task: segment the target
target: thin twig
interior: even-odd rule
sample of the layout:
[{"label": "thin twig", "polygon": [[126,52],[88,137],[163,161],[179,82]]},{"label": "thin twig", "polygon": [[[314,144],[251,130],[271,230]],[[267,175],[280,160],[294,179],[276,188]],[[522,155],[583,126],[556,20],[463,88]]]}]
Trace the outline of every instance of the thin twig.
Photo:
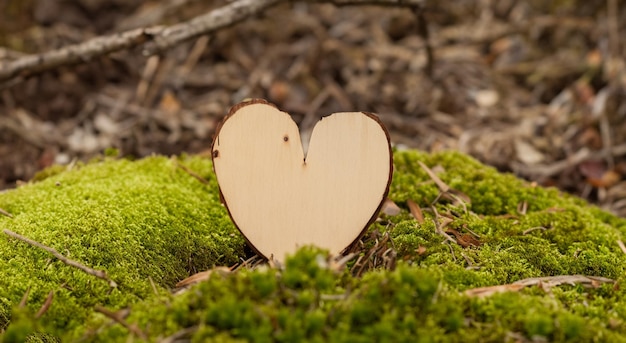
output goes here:
[{"label": "thin twig", "polygon": [[133,29],[132,30],[107,36],[99,36],[81,43],[40,54],[28,55],[7,63],[0,68],[0,81],[5,81],[18,76],[28,76],[59,67],[85,61],[117,51],[139,45],[152,38],[163,29],[160,27]]},{"label": "thin twig", "polygon": [[353,252],[343,256],[339,256],[332,261],[332,270],[337,271],[337,272],[342,270],[350,260],[359,255],[358,253]]},{"label": "thin twig", "polygon": [[118,323],[124,327],[136,336],[143,340],[147,340],[147,335],[134,324],[130,324],[124,320],[124,318],[117,313],[107,309],[100,305],[96,305],[94,309],[97,312],[102,313],[102,314]]},{"label": "thin twig", "polygon": [[468,265],[468,267],[466,267],[466,269],[471,270],[477,270],[481,268],[479,267],[474,265],[469,257],[463,253],[461,253],[461,256],[464,258]]},{"label": "thin twig", "polygon": [[184,171],[191,176],[195,178],[203,184],[207,185],[210,182],[186,166],[176,161],[174,161],[177,167],[181,168]]},{"label": "thin twig", "polygon": [[626,254],[626,247],[624,243],[620,240],[617,240],[617,243],[623,253]]},{"label": "thin twig", "polygon": [[107,276],[105,271],[97,270],[88,267],[76,261],[70,259],[61,254],[53,248],[44,245],[38,242],[16,233],[8,229],[4,229],[3,232],[7,235],[27,243],[31,245],[44,250],[50,253],[62,262],[70,266],[80,269],[86,273],[107,281],[112,288],[117,287],[117,284]]},{"label": "thin twig", "polygon": [[590,150],[586,148],[582,148],[572,155],[563,160],[547,165],[538,165],[528,166],[520,164],[516,166],[517,172],[522,175],[534,178],[544,178],[556,175],[567,169],[577,165],[590,158],[592,154]]},{"label": "thin twig", "polygon": [[[147,56],[153,55],[186,41],[205,35],[213,33],[223,28],[231,26],[282,2],[288,2],[288,0],[237,0],[207,13],[193,18],[187,21],[170,26],[153,26],[126,31],[104,36],[99,36],[80,43],[39,54],[22,56],[13,61],[0,65],[0,83],[4,82],[3,87],[11,87],[27,77],[60,67],[83,62],[118,51],[136,47],[143,46],[143,53]],[[369,5],[410,6],[421,5],[424,0],[334,0],[328,1],[318,0],[308,2],[330,2],[336,5]]]},{"label": "thin twig", "polygon": [[453,258],[453,261],[456,262],[457,260],[456,256],[454,252],[454,250],[452,246],[449,241],[448,241],[443,242],[447,245],[448,245],[450,252]]},{"label": "thin twig", "polygon": [[[449,218],[444,217],[440,216],[438,212],[435,207],[431,205],[431,210],[435,216],[434,220],[433,221],[435,225],[435,232],[438,234],[442,235],[445,239],[446,242],[453,242],[453,243],[457,244],[457,241],[445,232],[444,228],[450,223]],[[441,218],[445,218],[449,220],[444,222],[445,223],[440,223],[439,219]]]},{"label": "thin twig", "polygon": [[426,172],[431,179],[436,185],[442,194],[443,193],[447,193],[450,189],[450,187],[437,176],[434,171],[433,171],[421,161],[418,161],[418,163],[422,169]]},{"label": "thin twig", "polygon": [[145,55],[152,55],[188,40],[213,32],[225,27],[230,26],[285,0],[239,0],[187,21],[167,27],[157,26],[135,29],[110,35],[96,37],[84,42],[43,53],[21,57],[0,67],[0,82],[9,80],[16,77],[25,77],[36,74],[62,66],[83,62],[118,51],[143,45]]}]

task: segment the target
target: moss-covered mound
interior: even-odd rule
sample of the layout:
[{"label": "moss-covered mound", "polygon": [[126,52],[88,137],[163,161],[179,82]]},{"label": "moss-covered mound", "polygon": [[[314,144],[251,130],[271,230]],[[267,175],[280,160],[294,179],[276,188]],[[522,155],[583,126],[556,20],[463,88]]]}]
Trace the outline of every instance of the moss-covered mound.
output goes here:
[{"label": "moss-covered mound", "polygon": [[[178,161],[162,157],[153,157],[134,162],[125,160],[96,162],[57,174],[0,195],[0,206],[14,217],[0,216],[0,229],[8,229],[53,248],[65,256],[92,268],[105,271],[118,286],[111,289],[109,283],[63,263],[47,252],[5,235],[0,238],[0,329],[6,328],[13,308],[28,291],[28,308],[33,314],[41,307],[50,291],[54,291],[53,303],[41,320],[48,327],[68,332],[82,325],[91,315],[95,304],[117,309],[165,291],[190,274],[218,265],[235,263],[243,253],[244,241],[231,223],[225,210],[220,204],[210,162],[200,158],[191,158]],[[191,168],[208,180],[209,184],[205,185],[184,170],[180,165]]]},{"label": "moss-covered mound", "polygon": [[[244,258],[241,237],[235,233],[219,200],[209,162],[196,158],[179,161],[210,181],[206,186],[170,160],[158,156],[135,162],[114,161],[91,164],[0,195],[0,206],[15,217],[0,219],[1,227],[23,234],[91,267],[104,270],[120,285],[113,289],[104,281],[53,259],[50,254],[5,235],[0,238],[0,269],[4,274],[0,281],[0,325],[5,326],[4,340],[18,339],[35,330],[70,340],[125,341],[129,338],[182,340],[321,341],[425,341],[579,341],[626,342],[626,255],[617,244],[626,234],[626,222],[570,196],[537,187],[484,166],[458,152],[429,155],[416,152],[397,152],[390,198],[405,209],[398,216],[382,216],[365,237],[361,252],[341,271],[321,251],[305,247],[280,270],[263,268],[226,274],[220,272],[175,296],[164,291],[192,272]],[[544,287],[508,287],[509,292],[488,292],[483,298],[465,292],[478,287],[510,284],[523,279],[558,275],[581,275],[611,279],[616,282],[540,284]],[[432,167],[446,184],[468,196],[470,205],[439,197],[440,191],[417,161]],[[130,314],[116,322],[93,310],[97,304],[113,310],[128,307]],[[421,224],[412,217],[405,205],[410,198],[422,207],[425,219]],[[51,289],[56,292],[51,306],[38,320],[33,318]],[[27,309],[19,309],[17,304],[30,286]]]}]

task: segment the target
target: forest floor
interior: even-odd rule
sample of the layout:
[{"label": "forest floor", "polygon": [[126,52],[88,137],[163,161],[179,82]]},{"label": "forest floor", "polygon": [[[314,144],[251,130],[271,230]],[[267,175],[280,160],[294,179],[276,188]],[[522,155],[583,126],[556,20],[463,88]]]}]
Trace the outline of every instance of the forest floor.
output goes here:
[{"label": "forest floor", "polygon": [[[278,5],[228,28],[182,43],[157,55],[145,56],[139,48],[132,48],[21,79],[0,83],[0,189],[11,188],[49,165],[93,158],[112,146],[126,156],[140,157],[155,154],[203,153],[209,149],[215,127],[231,106],[247,98],[264,98],[291,114],[306,135],[321,116],[340,111],[369,111],[380,115],[396,145],[433,152],[448,149],[460,150],[492,166],[546,186],[554,186],[583,198],[621,216],[626,216],[626,10],[617,0],[556,2],[475,0],[461,1],[427,1],[419,8],[362,5],[350,6],[300,1]],[[176,24],[230,3],[223,1],[172,0],[166,1],[117,0],[82,0],[72,1],[30,0],[0,2],[0,68],[27,54],[35,54],[86,41],[91,38],[140,27]]]}]

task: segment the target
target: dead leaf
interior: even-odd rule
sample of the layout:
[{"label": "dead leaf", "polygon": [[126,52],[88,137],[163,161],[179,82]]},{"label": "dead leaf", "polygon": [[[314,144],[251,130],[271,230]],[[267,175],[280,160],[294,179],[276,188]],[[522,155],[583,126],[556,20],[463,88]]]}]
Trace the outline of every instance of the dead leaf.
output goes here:
[{"label": "dead leaf", "polygon": [[497,91],[492,89],[486,89],[480,90],[475,92],[474,96],[474,100],[479,107],[487,108],[496,105],[499,101],[499,95]]},{"label": "dead leaf", "polygon": [[182,106],[180,102],[177,98],[173,92],[168,90],[163,95],[160,101],[159,105],[159,109],[160,109],[165,112],[170,113],[175,113],[179,112]]},{"label": "dead leaf", "polygon": [[515,146],[516,154],[517,159],[523,163],[528,165],[532,165],[537,164],[544,162],[545,158],[544,154],[542,153],[533,146],[525,141],[517,138],[514,142]]},{"label": "dead leaf", "polygon": [[466,248],[470,246],[474,246],[477,247],[481,245],[481,242],[473,236],[471,234],[467,233],[463,234],[458,231],[454,229],[449,229],[445,231],[447,234],[455,236],[457,243],[464,248]]},{"label": "dead leaf", "polygon": [[381,211],[383,214],[391,216],[395,216],[401,213],[401,210],[399,206],[394,202],[391,199],[387,198],[384,202]]},{"label": "dead leaf", "polygon": [[424,222],[424,217],[420,207],[414,202],[410,199],[408,199],[407,202],[410,212],[419,224],[423,224]]},{"label": "dead leaf", "polygon": [[587,179],[586,181],[593,186],[599,188],[609,188],[613,186],[618,183],[621,179],[621,175],[613,170],[608,170],[602,175],[600,179]]},{"label": "dead leaf", "polygon": [[578,167],[580,171],[586,178],[586,182],[597,188],[608,188],[618,183],[621,178],[621,174],[617,170],[613,169],[608,169],[606,163],[603,161],[596,160],[594,161],[585,161],[580,163]]}]

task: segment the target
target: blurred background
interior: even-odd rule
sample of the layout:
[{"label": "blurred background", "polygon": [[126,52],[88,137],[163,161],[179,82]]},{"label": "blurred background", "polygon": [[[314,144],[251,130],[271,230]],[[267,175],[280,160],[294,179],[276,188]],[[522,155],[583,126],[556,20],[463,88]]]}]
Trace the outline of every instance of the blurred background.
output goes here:
[{"label": "blurred background", "polygon": [[[30,179],[38,171],[55,163],[66,164],[99,156],[108,148],[118,148],[122,156],[142,157],[151,154],[205,153],[210,147],[213,130],[231,106],[246,98],[265,98],[293,116],[305,135],[321,116],[340,111],[367,111],[377,113],[390,131],[394,145],[430,151],[453,149],[468,153],[483,162],[542,185],[553,186],[582,197],[621,216],[626,216],[626,1],[612,0],[519,1],[515,0],[425,0],[419,8],[362,5],[348,6],[296,0],[277,6],[209,36],[202,36],[148,58],[137,47],[12,82],[0,83],[0,190]],[[117,0],[0,0],[0,66],[27,54],[41,53],[104,35],[140,27],[176,24],[226,5],[231,1],[168,0],[164,1]]]}]

